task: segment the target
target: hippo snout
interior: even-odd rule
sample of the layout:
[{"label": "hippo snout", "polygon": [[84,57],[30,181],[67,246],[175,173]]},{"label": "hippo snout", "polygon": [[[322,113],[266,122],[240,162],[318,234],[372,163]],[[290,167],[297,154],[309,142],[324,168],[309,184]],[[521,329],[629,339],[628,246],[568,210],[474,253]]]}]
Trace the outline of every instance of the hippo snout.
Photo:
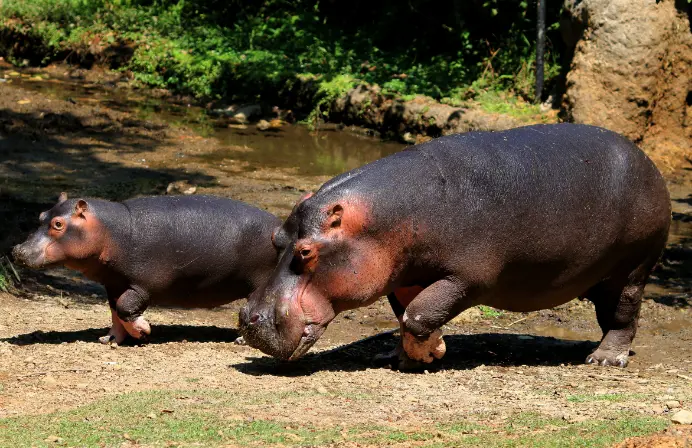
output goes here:
[{"label": "hippo snout", "polygon": [[15,261],[22,264],[26,264],[27,253],[23,246],[24,245],[18,244],[13,247],[12,252],[12,256]]},{"label": "hippo snout", "polygon": [[29,242],[25,242],[25,243],[14,246],[12,250],[12,258],[18,263],[31,268],[39,268],[44,267],[45,263],[45,256],[44,258],[43,248]]}]

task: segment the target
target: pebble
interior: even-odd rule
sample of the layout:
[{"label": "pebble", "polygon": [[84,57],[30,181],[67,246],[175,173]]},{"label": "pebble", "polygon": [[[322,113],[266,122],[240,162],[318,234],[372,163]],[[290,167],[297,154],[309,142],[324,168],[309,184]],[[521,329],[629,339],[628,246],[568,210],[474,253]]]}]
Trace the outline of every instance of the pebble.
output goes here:
[{"label": "pebble", "polygon": [[316,388],[316,391],[321,394],[327,394],[328,392],[326,388],[321,386],[320,386]]},{"label": "pebble", "polygon": [[261,120],[256,124],[256,128],[261,131],[265,131],[269,129],[271,127],[269,122],[265,120]]},{"label": "pebble", "polygon": [[659,415],[657,414],[662,414],[664,413],[666,409],[663,406],[659,405],[654,405],[652,408],[653,413]]},{"label": "pebble", "polygon": [[57,436],[56,436],[52,435],[54,436],[49,436],[49,437],[45,439],[45,442],[51,443],[55,443],[60,444],[63,442],[63,439]]},{"label": "pebble", "polygon": [[681,406],[680,403],[676,400],[670,400],[665,402],[665,406],[669,409],[673,409],[682,407]]},{"label": "pebble", "polygon": [[684,425],[688,425],[692,424],[692,412],[685,410],[680,410],[671,417],[671,421],[674,423]]}]

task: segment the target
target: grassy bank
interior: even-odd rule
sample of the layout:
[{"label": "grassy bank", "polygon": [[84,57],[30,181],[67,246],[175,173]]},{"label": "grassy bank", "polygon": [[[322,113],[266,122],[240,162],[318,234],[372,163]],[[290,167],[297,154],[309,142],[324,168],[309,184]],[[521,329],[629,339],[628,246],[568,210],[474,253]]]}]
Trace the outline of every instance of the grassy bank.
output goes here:
[{"label": "grassy bank", "polygon": [[[278,1],[253,2],[208,0],[4,0],[0,12],[0,53],[16,64],[41,64],[64,59],[87,66],[97,63],[131,71],[135,79],[143,84],[205,99],[280,101],[289,96],[298,79],[313,79],[317,86],[312,106],[342,94],[359,82],[379,84],[385,92],[404,97],[422,94],[452,104],[482,96],[489,92],[505,91],[516,97],[531,98],[534,79],[535,6],[533,2],[501,0],[478,2],[383,1],[376,4],[358,0],[352,2]],[[549,89],[559,73],[560,47],[556,27],[559,10],[549,9],[549,23],[553,23],[548,34],[547,76]]]}]

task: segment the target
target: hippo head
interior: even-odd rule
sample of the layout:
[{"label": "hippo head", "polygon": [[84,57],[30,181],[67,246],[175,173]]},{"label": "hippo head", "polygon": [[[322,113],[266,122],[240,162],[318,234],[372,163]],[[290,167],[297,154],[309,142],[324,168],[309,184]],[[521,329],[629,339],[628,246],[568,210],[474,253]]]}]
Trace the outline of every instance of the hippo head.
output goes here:
[{"label": "hippo head", "polygon": [[66,193],[61,193],[57,204],[47,211],[42,212],[39,217],[40,226],[25,242],[14,247],[12,252],[15,260],[31,268],[43,268],[61,264],[78,268],[81,261],[100,255],[100,245],[102,230],[89,210],[89,204],[83,199],[68,200]]},{"label": "hippo head", "polygon": [[272,235],[273,244],[279,252],[279,262],[267,284],[253,293],[240,313],[240,330],[248,344],[278,358],[291,360],[301,357],[319,338],[338,312],[371,303],[379,297],[387,279],[387,268],[378,264],[382,258],[370,236],[368,227],[369,208],[364,200],[354,197],[334,198],[318,194],[314,196],[308,195],[299,201],[288,218]]}]

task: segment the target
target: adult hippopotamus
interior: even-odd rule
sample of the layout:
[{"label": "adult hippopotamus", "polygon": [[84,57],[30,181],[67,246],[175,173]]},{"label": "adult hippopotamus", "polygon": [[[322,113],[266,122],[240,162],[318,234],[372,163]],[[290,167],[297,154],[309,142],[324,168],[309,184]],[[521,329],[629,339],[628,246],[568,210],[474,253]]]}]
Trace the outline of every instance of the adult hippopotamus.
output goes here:
[{"label": "adult hippopotamus", "polygon": [[501,132],[474,132],[437,138],[338,176],[298,203],[284,223],[271,236],[281,258],[268,284],[254,293],[240,314],[240,329],[248,344],[278,358],[295,359],[307,352],[337,313],[372,303],[387,294],[401,325],[401,360],[428,363],[446,353],[439,328],[467,308],[482,304],[505,310],[523,312],[554,307],[581,296],[593,301],[603,337],[598,348],[585,360],[590,364],[626,366],[635,332],[645,283],[665,244],[671,216],[669,195],[663,178],[650,159],[631,142],[616,133],[598,127],[572,124],[533,125]]},{"label": "adult hippopotamus", "polygon": [[39,216],[40,228],[23,243],[14,247],[13,254],[16,260],[30,267],[38,268],[62,265],[80,271],[88,278],[105,285],[112,314],[112,326],[107,336],[100,338],[103,343],[120,343],[129,335],[139,339],[150,335],[150,325],[141,315],[150,304],[190,307],[215,307],[247,296],[269,279],[277,260],[277,253],[271,243],[271,233],[281,221],[271,214],[239,201],[209,196],[169,196],[137,198],[119,203],[95,199],[69,199],[62,193],[57,204]]}]

